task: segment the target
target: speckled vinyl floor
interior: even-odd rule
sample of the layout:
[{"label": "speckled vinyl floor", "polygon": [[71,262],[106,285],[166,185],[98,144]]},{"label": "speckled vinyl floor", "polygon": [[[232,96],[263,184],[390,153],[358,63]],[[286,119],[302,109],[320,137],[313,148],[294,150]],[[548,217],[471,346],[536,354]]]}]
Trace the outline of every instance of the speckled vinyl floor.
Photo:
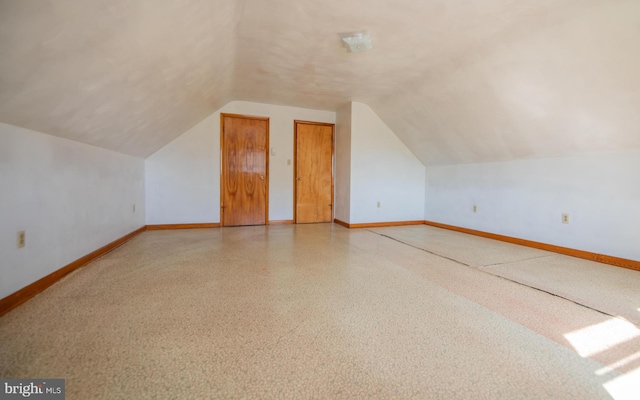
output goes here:
[{"label": "speckled vinyl floor", "polygon": [[[597,308],[597,298],[587,307],[528,286],[536,275],[532,262],[544,264],[551,254],[501,243],[488,250],[483,243],[469,243],[469,236],[453,232],[442,233],[425,226],[401,229],[349,230],[332,224],[161,231],[149,231],[66,278],[0,319],[0,377],[66,378],[67,399],[587,399],[635,399],[640,390],[640,329],[634,323]],[[507,280],[485,266],[515,264]],[[438,235],[439,249],[423,249],[429,235]],[[614,286],[619,278],[605,274],[598,272],[598,281]],[[552,259],[552,270],[563,269],[563,260]],[[629,290],[621,290],[627,312]],[[528,284],[513,282],[521,274]],[[632,272],[628,279],[639,279],[640,273]],[[607,297],[620,296],[614,289]]]}]

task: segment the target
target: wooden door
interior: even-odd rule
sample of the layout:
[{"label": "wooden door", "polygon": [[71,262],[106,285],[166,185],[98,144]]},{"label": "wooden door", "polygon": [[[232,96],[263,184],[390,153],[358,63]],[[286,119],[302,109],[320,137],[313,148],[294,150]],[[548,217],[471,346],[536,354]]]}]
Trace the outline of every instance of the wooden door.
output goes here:
[{"label": "wooden door", "polygon": [[334,126],[330,124],[313,123],[309,122],[295,121],[295,217],[296,223],[332,222],[333,216],[333,138]]},{"label": "wooden door", "polygon": [[222,165],[221,188],[221,226],[258,225],[267,224],[268,207],[268,118],[249,117],[226,114],[221,114],[221,149]]}]

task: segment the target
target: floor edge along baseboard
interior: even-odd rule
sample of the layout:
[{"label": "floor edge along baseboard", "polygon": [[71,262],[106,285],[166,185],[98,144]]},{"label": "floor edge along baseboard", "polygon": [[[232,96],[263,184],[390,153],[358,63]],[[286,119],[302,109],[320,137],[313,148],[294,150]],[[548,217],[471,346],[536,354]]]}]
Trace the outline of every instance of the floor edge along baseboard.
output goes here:
[{"label": "floor edge along baseboard", "polygon": [[353,224],[347,223],[338,219],[334,219],[334,223],[336,223],[347,228],[352,229],[366,228],[383,227],[403,226],[414,225],[420,225],[424,224],[424,220],[399,221],[380,222],[362,223],[357,223]]},{"label": "floor edge along baseboard", "polygon": [[338,219],[334,219],[334,223],[335,223],[347,228],[350,228],[349,224],[345,222]]},{"label": "floor edge along baseboard", "polygon": [[160,230],[181,229],[191,229],[214,228],[219,228],[221,223],[189,223],[187,224],[160,224],[146,225],[146,230]]},{"label": "floor edge along baseboard", "polygon": [[98,249],[84,256],[53,272],[0,300],[0,316],[3,315],[27,301],[54,284],[65,276],[118,247],[146,230],[147,226],[142,227],[125,235]]},{"label": "floor edge along baseboard", "polygon": [[640,271],[640,261],[638,261],[574,249],[523,239],[481,231],[450,225],[424,220],[424,224],[427,225],[459,232],[487,238],[524,246],[552,252],[597,262],[633,270]]}]

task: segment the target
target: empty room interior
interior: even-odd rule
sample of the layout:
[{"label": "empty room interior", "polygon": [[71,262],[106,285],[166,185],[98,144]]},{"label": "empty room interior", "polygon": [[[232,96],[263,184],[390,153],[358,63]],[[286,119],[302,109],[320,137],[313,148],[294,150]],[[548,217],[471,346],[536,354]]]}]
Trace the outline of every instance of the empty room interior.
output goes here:
[{"label": "empty room interior", "polygon": [[165,0],[0,0],[0,381],[0,396],[18,396],[9,382],[63,379],[66,399],[639,399],[640,381],[640,2],[636,0],[369,0]]}]

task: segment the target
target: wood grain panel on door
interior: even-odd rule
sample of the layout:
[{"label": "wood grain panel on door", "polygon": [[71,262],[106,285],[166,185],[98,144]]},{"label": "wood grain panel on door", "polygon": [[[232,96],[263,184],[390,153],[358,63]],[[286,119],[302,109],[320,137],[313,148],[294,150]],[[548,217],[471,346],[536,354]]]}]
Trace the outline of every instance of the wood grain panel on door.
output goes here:
[{"label": "wood grain panel on door", "polygon": [[330,124],[315,123],[299,121],[295,121],[295,215],[296,223],[306,223],[331,222],[333,217],[333,138],[334,126]]},{"label": "wood grain panel on door", "polygon": [[223,226],[262,225],[267,223],[268,211],[268,118],[250,117],[226,114],[221,114],[221,125],[222,172],[221,181],[221,221]]}]

